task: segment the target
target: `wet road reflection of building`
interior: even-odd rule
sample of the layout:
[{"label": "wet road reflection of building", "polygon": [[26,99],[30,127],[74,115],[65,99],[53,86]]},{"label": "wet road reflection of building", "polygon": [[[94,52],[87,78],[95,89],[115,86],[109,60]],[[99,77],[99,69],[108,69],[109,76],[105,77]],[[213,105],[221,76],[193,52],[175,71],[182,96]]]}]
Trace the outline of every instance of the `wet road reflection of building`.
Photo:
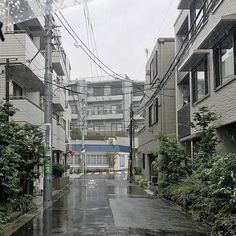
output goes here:
[{"label": "wet road reflection of building", "polygon": [[105,235],[109,236],[118,235],[152,235],[165,236],[169,235],[188,236],[206,236],[206,228],[191,220],[189,216],[170,206],[161,200],[155,199],[149,199],[141,188],[128,183],[125,179],[124,173],[113,175],[100,173],[96,174],[86,175],[86,178],[74,179],[68,192],[60,199],[54,203],[53,207],[45,211],[29,222],[13,235],[18,236],[28,235],[32,236],[71,235]]}]

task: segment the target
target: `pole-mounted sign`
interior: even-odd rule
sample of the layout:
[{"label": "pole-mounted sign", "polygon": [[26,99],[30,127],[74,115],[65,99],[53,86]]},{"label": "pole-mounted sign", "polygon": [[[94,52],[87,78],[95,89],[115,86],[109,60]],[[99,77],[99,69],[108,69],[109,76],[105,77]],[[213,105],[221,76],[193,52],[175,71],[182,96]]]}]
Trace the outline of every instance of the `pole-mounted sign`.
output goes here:
[{"label": "pole-mounted sign", "polygon": [[47,175],[51,175],[52,173],[51,157],[52,149],[52,127],[50,123],[46,123],[44,126],[44,143],[46,151],[45,154],[45,166],[44,173],[47,177]]}]

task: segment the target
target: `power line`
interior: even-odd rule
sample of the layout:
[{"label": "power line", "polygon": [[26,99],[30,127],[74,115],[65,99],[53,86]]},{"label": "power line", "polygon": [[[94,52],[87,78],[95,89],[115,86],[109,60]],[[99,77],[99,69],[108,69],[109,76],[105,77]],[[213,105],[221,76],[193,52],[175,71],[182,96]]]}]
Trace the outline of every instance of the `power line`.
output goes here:
[{"label": "power line", "polygon": [[[81,39],[65,18],[61,12],[59,10],[59,13],[70,29],[74,34],[76,37],[88,51],[91,55],[93,55],[94,58],[102,64],[100,65],[102,65],[111,72],[115,75],[119,77],[124,80],[128,81],[132,83],[132,81],[126,79],[128,78],[124,77],[121,76],[109,67],[102,62],[99,58],[95,56],[92,52],[87,46]],[[61,22],[62,22],[56,13],[55,14],[60,21]],[[65,28],[64,24],[63,25]],[[75,41],[77,41],[76,39]]]},{"label": "power line", "polygon": [[[207,2],[203,2],[203,3],[192,25],[188,31],[182,44],[180,48],[176,54],[171,64],[168,69],[163,78],[160,82],[157,89],[153,95],[149,99],[140,109],[141,110],[150,104],[150,101],[152,101],[158,93],[165,85],[171,77],[173,73],[173,72],[180,61],[181,58],[188,48],[192,39],[194,39],[195,35],[194,32],[196,32],[200,27],[206,15],[210,9],[211,5],[214,0],[211,0],[206,8],[204,4]],[[195,25],[198,20],[200,20],[196,28]],[[199,19],[200,16],[203,11],[203,14],[201,18]],[[189,37],[190,35],[190,39]]]},{"label": "power line", "polygon": [[[55,12],[55,14],[56,16],[62,24],[63,26],[70,35],[72,36],[76,43],[73,45],[76,47],[80,47],[87,55],[91,60],[93,60],[96,65],[100,68],[107,74],[114,78],[119,80],[124,81],[131,83],[136,87],[137,86],[133,83],[135,82],[131,80],[126,77],[123,77],[118,74],[103,63],[99,58],[95,56],[87,46],[80,38],[78,35],[71,26],[62,14],[63,13],[59,12],[62,17],[66,23],[72,31],[82,44],[82,46],[78,43],[76,39],[68,29],[62,21],[58,16]],[[98,62],[99,62],[106,68],[116,75],[116,77],[111,74],[104,69]],[[83,47],[83,46],[90,52],[88,53]],[[92,55],[95,58],[92,58],[91,56]],[[148,95],[145,96],[149,97]],[[90,53],[91,55],[90,56],[89,54]],[[139,89],[138,86],[137,88]]]}]

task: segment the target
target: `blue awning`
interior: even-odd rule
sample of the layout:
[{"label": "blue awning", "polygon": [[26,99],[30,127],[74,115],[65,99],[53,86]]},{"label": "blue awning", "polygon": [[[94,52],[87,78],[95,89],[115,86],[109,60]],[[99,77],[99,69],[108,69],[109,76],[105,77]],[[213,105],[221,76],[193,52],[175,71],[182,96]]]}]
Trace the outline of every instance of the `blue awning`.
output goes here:
[{"label": "blue awning", "polygon": [[[106,144],[102,145],[94,144],[86,144],[85,147],[86,151],[89,152],[124,152],[129,153],[129,148],[128,146],[116,145],[110,145]],[[80,152],[81,148],[81,144],[72,144],[71,147],[72,151],[79,152]]]}]

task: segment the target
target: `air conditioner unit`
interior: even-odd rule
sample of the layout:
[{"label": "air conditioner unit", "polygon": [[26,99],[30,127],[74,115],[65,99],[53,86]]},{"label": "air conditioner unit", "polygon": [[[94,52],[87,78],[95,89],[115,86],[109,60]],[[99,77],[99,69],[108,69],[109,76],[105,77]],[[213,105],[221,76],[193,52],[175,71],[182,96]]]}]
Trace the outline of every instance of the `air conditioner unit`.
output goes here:
[{"label": "air conditioner unit", "polygon": [[111,145],[115,145],[115,138],[108,138],[108,144]]}]

